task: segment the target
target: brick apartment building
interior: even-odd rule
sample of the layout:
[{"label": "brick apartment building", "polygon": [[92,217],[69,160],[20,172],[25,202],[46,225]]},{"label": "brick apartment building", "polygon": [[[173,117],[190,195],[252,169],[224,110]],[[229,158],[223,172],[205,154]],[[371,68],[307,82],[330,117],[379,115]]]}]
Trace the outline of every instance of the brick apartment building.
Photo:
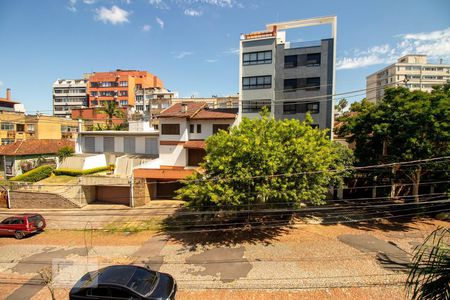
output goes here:
[{"label": "brick apartment building", "polygon": [[101,106],[108,101],[116,101],[122,107],[135,106],[135,92],[144,88],[163,88],[163,83],[158,77],[153,75],[146,71],[130,70],[121,70],[119,69],[111,72],[96,72],[89,75],[88,80],[88,107],[94,107]]}]

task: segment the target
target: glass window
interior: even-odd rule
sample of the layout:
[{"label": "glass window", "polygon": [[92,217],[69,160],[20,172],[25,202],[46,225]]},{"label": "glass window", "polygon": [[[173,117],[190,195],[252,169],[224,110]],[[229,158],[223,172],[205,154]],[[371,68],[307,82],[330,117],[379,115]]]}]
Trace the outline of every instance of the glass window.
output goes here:
[{"label": "glass window", "polygon": [[35,132],[35,124],[27,124],[27,131],[30,132]]},{"label": "glass window", "polygon": [[13,131],[14,129],[14,124],[9,122],[2,122],[1,125],[1,130],[6,130]]},{"label": "glass window", "polygon": [[247,77],[243,77],[242,82],[243,88],[244,90],[253,89],[271,88],[272,77],[270,75],[268,76],[261,76]]},{"label": "glass window", "polygon": [[243,113],[257,113],[263,109],[265,107],[267,107],[270,112],[271,110],[271,100],[243,100],[242,103],[242,109]]},{"label": "glass window", "polygon": [[223,130],[228,131],[229,127],[229,125],[227,124],[213,124],[213,134],[217,133],[219,130]]},{"label": "glass window", "polygon": [[197,133],[201,133],[201,128],[202,130],[201,125],[201,124],[197,124]]},{"label": "glass window", "polygon": [[272,52],[271,50],[269,51],[264,51],[256,52],[244,53],[243,56],[243,65],[249,65],[264,64],[268,64],[272,63]]},{"label": "glass window", "polygon": [[319,66],[321,63],[321,54],[319,53],[310,53],[312,54],[307,54],[306,61],[306,66]]},{"label": "glass window", "polygon": [[180,133],[180,124],[162,124],[161,127],[161,133],[165,135],[179,135]]},{"label": "glass window", "polygon": [[131,278],[127,285],[129,288],[133,290],[142,295],[145,295],[149,293],[153,288],[157,280],[157,276],[156,273],[149,270],[138,268]]},{"label": "glass window", "polygon": [[190,124],[190,133],[194,133],[194,124]]},{"label": "glass window", "polygon": [[292,68],[297,67],[297,55],[288,55],[290,56],[285,56],[284,61],[284,67],[287,68]]},{"label": "glass window", "polygon": [[24,132],[25,128],[25,124],[16,124],[16,131],[20,132]]}]

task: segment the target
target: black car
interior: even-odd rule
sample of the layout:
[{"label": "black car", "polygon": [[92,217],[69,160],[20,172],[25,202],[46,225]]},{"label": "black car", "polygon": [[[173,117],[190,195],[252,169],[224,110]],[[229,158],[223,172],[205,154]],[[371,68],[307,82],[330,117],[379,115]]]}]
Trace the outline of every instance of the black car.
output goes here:
[{"label": "black car", "polygon": [[131,265],[117,265],[107,267],[94,272],[87,273],[79,280],[71,290],[69,296],[70,300],[81,299],[105,299],[136,300],[145,299],[174,300],[177,288],[176,282],[171,275],[151,270],[143,267]]}]

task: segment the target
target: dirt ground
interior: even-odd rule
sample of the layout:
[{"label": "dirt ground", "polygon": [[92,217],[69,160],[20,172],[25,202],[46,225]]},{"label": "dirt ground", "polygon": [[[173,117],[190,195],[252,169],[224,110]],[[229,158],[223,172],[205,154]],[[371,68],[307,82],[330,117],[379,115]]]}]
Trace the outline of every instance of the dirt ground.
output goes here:
[{"label": "dirt ground", "polygon": [[[179,287],[176,299],[227,299],[389,299],[406,299],[404,284],[407,275],[400,264],[409,260],[412,250],[436,227],[448,227],[450,223],[431,219],[417,219],[409,222],[380,221],[375,223],[342,224],[334,225],[304,224],[287,228],[269,229],[257,232],[227,232],[168,234],[145,231],[133,233],[96,231],[49,230],[22,240],[11,238],[0,238],[0,298],[9,300],[22,299],[51,299],[48,290],[38,284],[36,263],[50,263],[54,258],[78,261],[85,259],[85,248],[93,249],[99,264],[114,264],[141,263],[161,272],[171,273],[176,279]],[[68,299],[68,288],[56,288],[56,299]],[[394,263],[384,264],[379,258],[380,253],[390,257]],[[25,294],[31,296],[23,298]]]}]

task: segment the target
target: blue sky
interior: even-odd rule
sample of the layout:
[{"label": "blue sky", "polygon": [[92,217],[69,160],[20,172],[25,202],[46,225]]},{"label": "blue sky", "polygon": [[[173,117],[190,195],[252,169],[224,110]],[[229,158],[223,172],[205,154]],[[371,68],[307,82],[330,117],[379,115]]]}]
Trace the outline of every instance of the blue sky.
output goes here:
[{"label": "blue sky", "polygon": [[[234,0],[57,0],[1,0],[0,7],[0,97],[4,97],[6,87],[12,88],[13,98],[24,103],[28,112],[52,112],[51,85],[57,78],[80,78],[83,73],[114,70],[118,68],[146,70],[160,77],[167,88],[177,91],[184,97],[195,96],[227,95],[238,92],[238,53],[240,34],[264,29],[267,23],[331,15],[338,15],[337,66],[337,93],[365,88],[365,76],[393,61],[401,54],[416,52],[430,55],[433,60],[441,58],[450,64],[450,0],[367,1],[353,0],[278,1]],[[302,40],[314,40],[326,37],[329,27],[297,31],[287,39]],[[364,96],[356,96],[348,100],[360,100]]]}]

